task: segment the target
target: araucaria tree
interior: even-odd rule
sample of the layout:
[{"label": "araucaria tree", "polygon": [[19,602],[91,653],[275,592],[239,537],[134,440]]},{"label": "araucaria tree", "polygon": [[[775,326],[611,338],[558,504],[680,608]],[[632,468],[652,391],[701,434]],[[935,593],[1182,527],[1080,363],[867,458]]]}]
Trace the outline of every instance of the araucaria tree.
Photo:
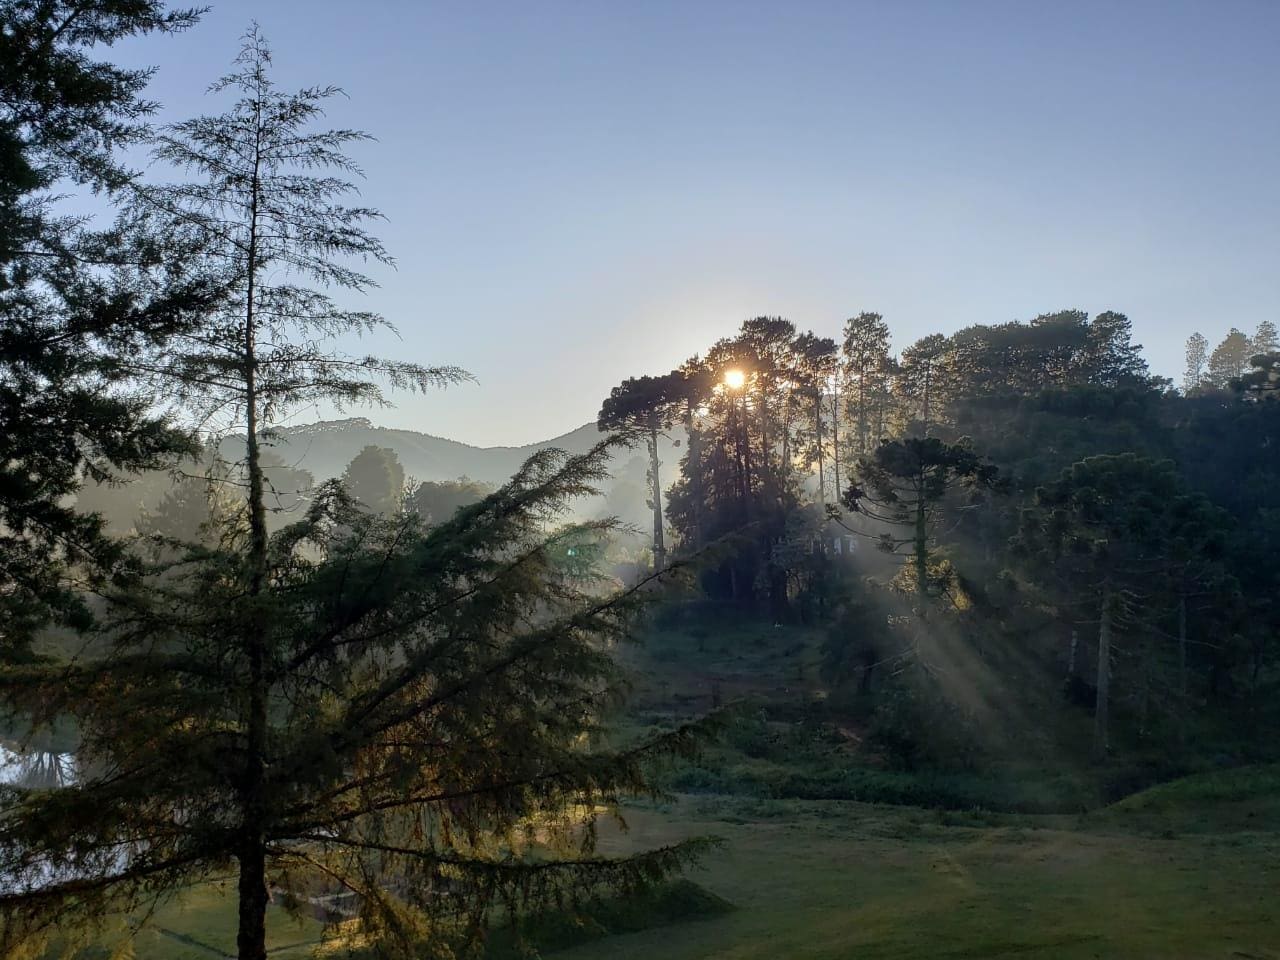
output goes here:
[{"label": "araucaria tree", "polygon": [[1035,505],[1026,510],[1014,548],[1031,573],[1058,593],[1068,608],[1077,604],[1084,620],[1097,624],[1097,658],[1094,751],[1097,758],[1105,757],[1109,747],[1114,652],[1127,637],[1140,636],[1174,603],[1182,604],[1198,583],[1207,583],[1218,577],[1210,561],[1212,539],[1221,533],[1222,519],[1200,498],[1187,494],[1172,463],[1129,454],[1091,456],[1066,469],[1056,480],[1037,490]]},{"label": "araucaria tree", "polygon": [[883,441],[872,453],[861,458],[856,465],[855,480],[843,494],[845,507],[891,528],[879,535],[879,546],[887,552],[898,553],[907,547],[910,556],[914,591],[923,599],[931,592],[931,550],[948,495],[963,488],[972,490],[993,487],[997,481],[997,468],[978,455],[965,442],[950,444],[934,437],[909,437]]},{"label": "araucaria tree", "polygon": [[843,345],[843,356],[846,380],[850,393],[849,404],[855,426],[856,453],[860,456],[868,452],[880,438],[877,434],[883,429],[882,417],[876,417],[875,412],[883,407],[883,396],[887,391],[887,380],[890,363],[889,353],[890,331],[881,314],[864,312],[846,322]]},{"label": "araucaria tree", "polygon": [[[195,545],[142,588],[112,592],[95,655],[66,659],[52,653],[0,670],[0,695],[34,725],[70,720],[80,733],[78,782],[41,792],[6,792],[0,824],[0,949],[9,957],[43,930],[137,909],[202,881],[236,877],[240,960],[265,959],[265,916],[273,887],[293,892],[325,884],[357,895],[364,934],[385,955],[442,956],[479,931],[495,904],[514,911],[593,883],[643,883],[682,862],[690,847],[670,848],[619,861],[592,856],[592,818],[626,792],[649,790],[645,760],[689,745],[687,729],[622,752],[593,749],[601,714],[618,689],[608,648],[642,593],[608,596],[560,570],[553,522],[569,498],[589,492],[604,473],[607,444],[576,458],[538,454],[507,486],[427,531],[411,511],[389,518],[358,510],[336,482],[317,491],[305,518],[269,535],[262,457],[271,427],[301,403],[379,401],[379,382],[418,389],[458,379],[459,371],[344,356],[326,346],[332,337],[380,324],[377,316],[343,310],[322,288],[361,290],[371,282],[351,264],[387,257],[364,227],[375,211],[343,205],[352,166],[342,150],[362,134],[311,129],[332,89],[282,93],[269,82],[270,52],[256,31],[249,34],[234,71],[213,88],[238,95],[228,113],[177,124],[161,136],[158,157],[188,171],[191,181],[143,193],[134,212],[140,255],[157,252],[156,284],[194,276],[219,290],[216,305],[173,355],[147,371],[191,412],[243,434],[247,524],[210,544]],[[575,848],[568,857],[551,855],[563,842]]]},{"label": "araucaria tree", "polygon": [[648,505],[653,515],[652,540],[653,568],[656,573],[666,566],[666,549],[663,518],[663,502],[659,450],[659,438],[672,424],[679,413],[683,380],[680,374],[674,373],[659,377],[645,376],[628,379],[613,389],[603,404],[596,423],[602,431],[627,431],[643,438],[646,445],[649,461],[648,473],[649,497]]}]

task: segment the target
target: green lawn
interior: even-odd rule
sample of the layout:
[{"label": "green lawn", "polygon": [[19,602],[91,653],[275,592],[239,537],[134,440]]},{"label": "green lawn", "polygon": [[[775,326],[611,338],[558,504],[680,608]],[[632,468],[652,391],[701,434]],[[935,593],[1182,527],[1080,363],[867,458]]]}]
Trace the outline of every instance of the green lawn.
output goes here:
[{"label": "green lawn", "polygon": [[[699,919],[610,936],[553,954],[556,960],[844,960],[924,960],[928,958],[1016,958],[1026,960],[1280,960],[1280,827],[1276,767],[1262,767],[1167,783],[1088,815],[1048,816],[951,812],[852,802],[685,797],[672,805],[629,810],[630,833],[605,832],[602,850],[617,853],[696,835],[717,835],[726,840],[689,879],[734,908]],[[164,907],[136,943],[136,960],[197,960],[234,955],[234,899],[231,887],[208,886]],[[322,933],[316,921],[296,922],[274,907],[269,919],[271,956],[295,960],[312,955]],[[681,916],[679,905],[665,904],[663,916]]]},{"label": "green lawn", "polygon": [[[137,960],[210,960],[220,955],[234,957],[236,952],[236,906],[234,885],[224,884],[203,886],[162,907],[136,939],[134,945]],[[268,914],[268,948],[272,957],[281,960],[299,960],[312,955],[321,938],[321,923],[310,919],[296,920],[277,907],[272,907]]]},{"label": "green lawn", "polygon": [[719,917],[613,937],[556,954],[556,960],[704,960],[795,958],[801,960],[1015,957],[1019,958],[1195,960],[1199,958],[1280,958],[1280,836],[1267,832],[1200,833],[1169,838],[1076,818],[986,817],[847,803],[685,801],[663,811],[634,811],[630,836],[608,838],[611,850],[662,842],[693,833],[716,833],[728,841],[692,879],[738,908]]}]

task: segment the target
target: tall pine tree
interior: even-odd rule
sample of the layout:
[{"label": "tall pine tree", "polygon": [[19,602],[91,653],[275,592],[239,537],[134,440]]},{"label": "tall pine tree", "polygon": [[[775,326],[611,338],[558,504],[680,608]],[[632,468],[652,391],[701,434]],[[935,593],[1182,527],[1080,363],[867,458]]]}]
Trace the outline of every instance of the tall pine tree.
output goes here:
[{"label": "tall pine tree", "polygon": [[337,482],[318,490],[304,518],[269,535],[263,453],[272,425],[303,403],[381,400],[377,377],[410,388],[455,381],[459,371],[336,354],[326,341],[382,322],[372,314],[343,310],[321,287],[363,290],[371,282],[350,263],[387,257],[363,226],[376,212],[343,204],[352,165],[342,152],[360,133],[310,129],[332,88],[279,93],[269,81],[270,52],[256,30],[248,35],[234,72],[213,88],[238,95],[228,113],[179,124],[163,133],[158,156],[189,171],[195,179],[140,195],[135,213],[144,241],[171,248],[161,283],[196,275],[220,291],[217,308],[170,358],[140,366],[207,423],[238,429],[243,438],[247,523],[188,551],[140,588],[113,592],[95,657],[45,657],[0,671],[0,691],[11,708],[38,727],[70,719],[79,732],[80,780],[53,790],[6,793],[0,825],[2,947],[11,953],[51,927],[144,907],[203,881],[236,879],[240,960],[264,960],[269,891],[326,883],[356,896],[364,935],[386,956],[450,955],[459,940],[476,937],[495,906],[515,911],[602,883],[640,885],[681,864],[692,850],[681,846],[614,861],[593,856],[594,818],[628,792],[652,792],[645,761],[691,745],[687,728],[624,751],[597,749],[603,714],[620,689],[608,643],[622,634],[643,590],[613,596],[561,563],[563,538],[584,533],[553,529],[570,498],[590,493],[605,474],[608,443],[576,458],[541,452],[504,488],[429,530],[409,511],[391,519],[359,510]]}]

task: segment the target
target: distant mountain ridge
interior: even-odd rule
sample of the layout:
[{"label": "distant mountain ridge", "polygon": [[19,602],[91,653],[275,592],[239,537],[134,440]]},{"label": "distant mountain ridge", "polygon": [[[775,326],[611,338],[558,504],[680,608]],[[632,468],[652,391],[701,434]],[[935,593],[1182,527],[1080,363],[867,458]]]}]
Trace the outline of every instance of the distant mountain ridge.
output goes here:
[{"label": "distant mountain ridge", "polygon": [[[463,477],[495,485],[503,483],[536,451],[552,447],[575,453],[585,452],[604,436],[594,423],[585,424],[569,432],[547,440],[522,446],[478,447],[458,441],[410,430],[380,427],[363,417],[328,421],[277,429],[269,443],[270,449],[290,464],[306,468],[319,480],[340,476],[353,457],[365,446],[373,445],[394,450],[402,463],[406,476],[418,481],[454,480]],[[662,458],[670,464],[675,447],[668,441],[663,443]],[[236,440],[229,438],[227,443],[234,445]],[[628,459],[624,453],[619,460]]]}]

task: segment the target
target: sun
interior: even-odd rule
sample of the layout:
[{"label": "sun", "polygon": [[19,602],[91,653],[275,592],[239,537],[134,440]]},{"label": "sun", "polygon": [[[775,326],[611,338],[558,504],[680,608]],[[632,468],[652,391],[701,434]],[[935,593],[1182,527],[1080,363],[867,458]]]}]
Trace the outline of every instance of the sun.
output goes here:
[{"label": "sun", "polygon": [[741,369],[729,369],[724,374],[724,382],[727,387],[733,390],[741,389],[745,385],[746,375]]}]

